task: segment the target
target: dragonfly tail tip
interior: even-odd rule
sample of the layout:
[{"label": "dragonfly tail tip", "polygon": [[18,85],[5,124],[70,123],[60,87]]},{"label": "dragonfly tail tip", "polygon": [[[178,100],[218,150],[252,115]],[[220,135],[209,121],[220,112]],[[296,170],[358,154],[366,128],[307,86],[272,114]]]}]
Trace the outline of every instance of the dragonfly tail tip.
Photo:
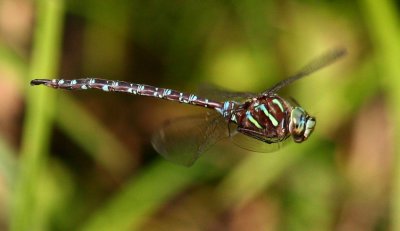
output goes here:
[{"label": "dragonfly tail tip", "polygon": [[43,79],[33,79],[32,81],[31,79],[30,85],[32,86],[46,84],[51,80]]}]

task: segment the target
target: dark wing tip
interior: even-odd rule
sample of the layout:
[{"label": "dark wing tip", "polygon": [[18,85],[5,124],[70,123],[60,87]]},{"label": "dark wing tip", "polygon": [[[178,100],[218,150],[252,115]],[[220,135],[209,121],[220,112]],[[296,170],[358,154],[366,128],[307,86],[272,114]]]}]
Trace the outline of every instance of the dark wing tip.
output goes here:
[{"label": "dark wing tip", "polygon": [[46,84],[50,82],[52,80],[44,79],[33,79],[35,80],[31,80],[30,84],[31,86],[40,85]]}]

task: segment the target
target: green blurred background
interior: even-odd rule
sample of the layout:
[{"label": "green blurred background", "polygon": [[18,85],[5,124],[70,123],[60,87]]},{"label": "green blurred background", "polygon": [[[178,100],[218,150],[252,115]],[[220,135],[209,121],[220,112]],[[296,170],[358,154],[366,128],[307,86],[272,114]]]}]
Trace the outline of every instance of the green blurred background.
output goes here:
[{"label": "green blurred background", "polygon": [[[0,230],[341,230],[400,230],[400,43],[399,2],[384,0],[337,1],[289,0],[279,1],[243,0],[222,1],[166,0],[69,1],[55,0],[0,0]],[[193,167],[187,168],[172,164],[163,159],[152,149],[149,141],[152,133],[163,121],[180,116],[202,113],[203,109],[150,98],[96,91],[70,92],[29,86],[29,79],[55,77],[69,78],[96,77],[123,80],[192,92],[205,82],[231,90],[259,92],[296,71],[309,61],[325,51],[342,46],[348,48],[348,55],[338,62],[286,88],[281,95],[295,97],[309,113],[316,116],[318,121],[315,133],[308,141],[301,144],[291,144],[275,153],[267,154],[250,153],[229,143],[221,143],[203,155]]]}]

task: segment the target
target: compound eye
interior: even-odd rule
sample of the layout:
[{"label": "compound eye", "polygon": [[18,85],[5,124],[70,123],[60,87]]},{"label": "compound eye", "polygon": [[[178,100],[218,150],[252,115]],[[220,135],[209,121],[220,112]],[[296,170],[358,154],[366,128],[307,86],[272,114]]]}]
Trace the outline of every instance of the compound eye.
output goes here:
[{"label": "compound eye", "polygon": [[313,131],[315,127],[316,123],[316,121],[314,117],[310,117],[307,119],[304,135],[305,139],[308,138]]},{"label": "compound eye", "polygon": [[294,107],[291,113],[289,128],[289,131],[292,135],[295,142],[300,142],[304,141],[306,137],[304,135],[306,130],[307,122],[308,115],[307,114],[303,109],[299,107]]}]

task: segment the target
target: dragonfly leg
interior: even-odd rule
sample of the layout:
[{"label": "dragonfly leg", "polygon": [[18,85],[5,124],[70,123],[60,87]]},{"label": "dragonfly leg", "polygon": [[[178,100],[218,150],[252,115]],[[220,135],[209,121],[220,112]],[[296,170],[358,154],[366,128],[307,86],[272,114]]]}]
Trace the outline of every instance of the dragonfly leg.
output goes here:
[{"label": "dragonfly leg", "polygon": [[259,131],[251,129],[242,128],[238,127],[237,130],[239,132],[248,136],[256,139],[269,144],[280,142],[286,139],[288,137],[275,137],[277,136],[270,137],[262,131],[260,129]]}]

